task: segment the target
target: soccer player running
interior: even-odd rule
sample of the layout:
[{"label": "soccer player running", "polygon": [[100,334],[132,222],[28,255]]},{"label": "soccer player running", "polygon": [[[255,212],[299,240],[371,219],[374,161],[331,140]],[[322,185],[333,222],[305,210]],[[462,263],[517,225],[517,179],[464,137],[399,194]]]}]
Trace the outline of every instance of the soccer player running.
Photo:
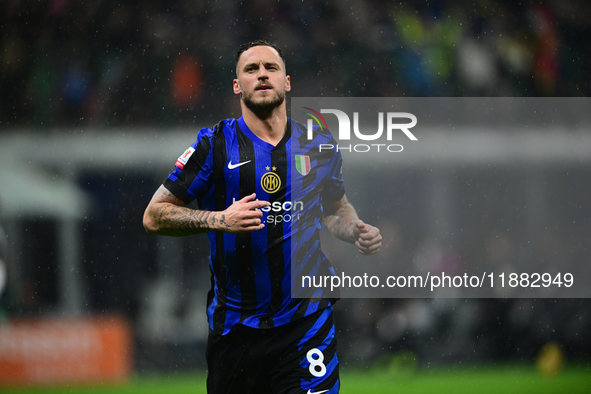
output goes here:
[{"label": "soccer player running", "polygon": [[[302,264],[298,271],[310,274],[335,274],[319,244],[319,232],[323,221],[334,236],[356,245],[360,253],[368,255],[378,252],[381,245],[381,236],[378,229],[361,221],[346,197],[341,176],[341,155],[334,150],[318,152],[317,145],[333,141],[330,133],[316,133],[313,141],[308,141],[302,125],[287,118],[285,96],[291,89],[290,77],[286,75],[285,59],[279,47],[264,41],[254,41],[241,46],[236,57],[236,77],[233,81],[233,92],[241,97],[242,118],[221,120],[213,129],[200,129],[195,143],[180,156],[173,171],[155,193],[145,212],[143,221],[146,231],[151,234],[178,236],[208,233],[211,252],[210,266],[212,287],[208,295],[209,334],[206,355],[208,366],[207,393],[337,393],[340,386],[332,308],[335,298],[330,298],[320,289],[308,289],[307,298],[291,298],[291,264]],[[199,211],[185,206],[197,198]]]}]

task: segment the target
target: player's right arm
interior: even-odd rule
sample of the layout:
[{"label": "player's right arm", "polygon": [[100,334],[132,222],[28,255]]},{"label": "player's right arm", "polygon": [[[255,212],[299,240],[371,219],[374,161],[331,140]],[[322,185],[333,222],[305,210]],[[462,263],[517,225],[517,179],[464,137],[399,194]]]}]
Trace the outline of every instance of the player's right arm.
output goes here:
[{"label": "player's right arm", "polygon": [[223,211],[217,211],[197,210],[186,207],[184,202],[173,194],[165,187],[161,185],[152,198],[144,213],[143,222],[144,227],[149,234],[172,236],[185,236],[215,231],[223,231],[229,233],[235,233],[255,231],[265,227],[260,218],[264,215],[259,209],[268,206],[270,202],[254,200],[256,196],[254,193],[239,200]]}]

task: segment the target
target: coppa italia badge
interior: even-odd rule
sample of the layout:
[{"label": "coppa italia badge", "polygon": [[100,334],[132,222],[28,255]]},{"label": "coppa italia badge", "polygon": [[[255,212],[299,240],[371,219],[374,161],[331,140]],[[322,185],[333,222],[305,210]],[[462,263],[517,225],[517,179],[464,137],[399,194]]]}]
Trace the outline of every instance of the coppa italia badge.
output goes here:
[{"label": "coppa italia badge", "polygon": [[311,169],[311,165],[309,156],[305,155],[296,155],[295,158],[296,168],[299,173],[305,176],[309,173]]},{"label": "coppa italia badge", "polygon": [[[261,186],[265,192],[272,194],[278,191],[281,186],[281,180],[279,176],[275,172],[269,171],[262,176],[261,181]],[[270,170],[269,166],[265,169]],[[273,167],[273,171],[277,168]]]},{"label": "coppa italia badge", "polygon": [[179,169],[183,169],[184,167],[187,163],[192,154],[193,154],[195,150],[193,147],[189,147],[177,160],[175,164]]}]

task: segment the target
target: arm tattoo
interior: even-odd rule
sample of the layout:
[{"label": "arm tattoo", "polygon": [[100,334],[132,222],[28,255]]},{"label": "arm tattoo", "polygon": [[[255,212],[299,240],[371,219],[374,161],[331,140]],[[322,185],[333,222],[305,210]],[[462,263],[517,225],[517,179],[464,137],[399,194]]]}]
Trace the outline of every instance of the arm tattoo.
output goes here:
[{"label": "arm tattoo", "polygon": [[150,205],[151,215],[157,228],[156,233],[161,235],[176,236],[183,236],[208,232],[216,229],[216,220],[217,212],[198,210],[185,207],[183,202],[162,185],[155,194]]},{"label": "arm tattoo", "polygon": [[226,223],[225,218],[225,214],[222,213],[221,216],[221,220],[218,222],[226,228],[226,230],[228,230],[230,229],[230,225]]},{"label": "arm tattoo", "polygon": [[351,204],[348,203],[338,208],[335,212],[329,215],[324,218],[325,223],[329,231],[336,237],[347,242],[354,243],[353,221],[358,219],[357,213]]},{"label": "arm tattoo", "polygon": [[158,226],[161,230],[165,230],[165,235],[178,236],[183,236],[213,231],[216,221],[214,212],[199,210],[195,210],[188,208],[175,206],[171,204],[167,204],[166,206],[162,207],[158,219]]}]

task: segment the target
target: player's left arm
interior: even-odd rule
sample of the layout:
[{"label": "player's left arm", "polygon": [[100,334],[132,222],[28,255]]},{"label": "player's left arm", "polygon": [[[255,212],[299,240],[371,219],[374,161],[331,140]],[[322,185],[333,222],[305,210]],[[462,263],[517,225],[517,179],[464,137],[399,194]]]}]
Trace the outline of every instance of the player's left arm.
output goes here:
[{"label": "player's left arm", "polygon": [[360,253],[365,255],[369,255],[377,253],[381,246],[381,237],[379,229],[360,220],[355,209],[348,201],[345,194],[341,199],[333,202],[323,202],[324,216],[324,222],[331,233],[336,237],[346,242],[355,244],[358,248]]}]

